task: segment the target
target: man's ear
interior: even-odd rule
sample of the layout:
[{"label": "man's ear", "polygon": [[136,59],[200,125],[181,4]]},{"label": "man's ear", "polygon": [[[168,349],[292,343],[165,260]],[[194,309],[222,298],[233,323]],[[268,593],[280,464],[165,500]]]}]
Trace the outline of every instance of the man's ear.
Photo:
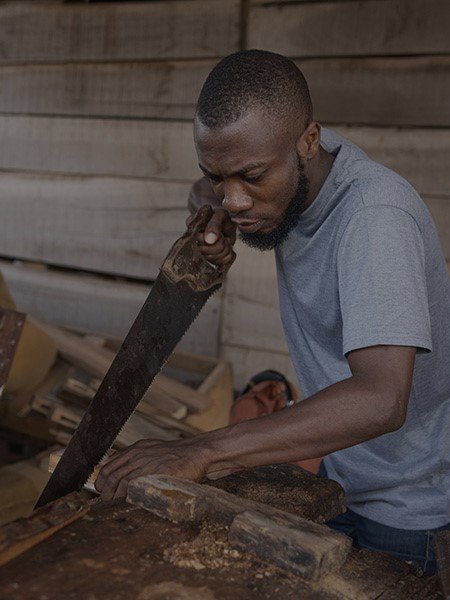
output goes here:
[{"label": "man's ear", "polygon": [[319,151],[320,141],[320,132],[321,128],[318,122],[311,122],[306,128],[298,139],[296,146],[298,155],[302,161],[309,161],[315,157]]}]

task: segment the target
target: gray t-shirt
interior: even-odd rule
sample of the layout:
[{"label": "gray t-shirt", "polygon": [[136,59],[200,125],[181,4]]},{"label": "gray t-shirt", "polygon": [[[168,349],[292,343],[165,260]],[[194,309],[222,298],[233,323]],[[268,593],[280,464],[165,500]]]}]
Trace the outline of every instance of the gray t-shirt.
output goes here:
[{"label": "gray t-shirt", "polygon": [[380,344],[414,346],[418,348],[406,421],[400,430],[331,454],[324,459],[328,476],[342,484],[347,494],[348,507],[359,514],[389,526],[405,529],[424,529],[438,527],[450,522],[450,281],[434,223],[426,207],[411,185],[394,172],[371,160],[358,147],[329,130],[322,129],[322,146],[336,157],[332,168],[318,196],[302,215],[298,225],[276,251],[281,316],[288,344],[302,392],[307,397],[334,383],[349,378],[351,374],[345,355],[353,350]]}]

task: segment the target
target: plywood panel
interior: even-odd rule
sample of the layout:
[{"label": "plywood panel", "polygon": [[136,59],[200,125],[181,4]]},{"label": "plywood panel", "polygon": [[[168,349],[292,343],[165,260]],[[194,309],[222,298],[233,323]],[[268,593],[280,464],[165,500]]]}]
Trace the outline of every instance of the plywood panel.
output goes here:
[{"label": "plywood panel", "polygon": [[154,62],[78,64],[17,65],[0,67],[0,112],[11,113],[86,116],[122,116],[185,119],[193,119],[197,99],[203,82],[214,65],[214,61],[188,61],[172,62]]},{"label": "plywood panel", "polygon": [[57,176],[9,173],[0,173],[0,256],[23,258],[52,264],[146,279],[154,279],[157,275],[162,262],[173,243],[184,232],[187,213],[186,200],[190,185],[185,183],[125,179]]},{"label": "plywood panel", "polygon": [[[0,170],[26,170],[90,175],[94,174],[153,178],[165,180],[194,180],[200,176],[193,141],[191,123],[175,121],[139,121],[112,119],[57,118],[20,116],[0,116]],[[449,176],[450,148],[447,129],[414,128],[408,129],[377,127],[339,126],[334,129],[357,144],[375,159],[398,172],[411,182],[421,193],[436,194],[447,194],[449,187]]]},{"label": "plywood panel", "polygon": [[294,57],[396,55],[448,53],[450,49],[450,38],[448,34],[450,18],[450,3],[446,0],[362,0],[364,1],[277,3],[271,2],[264,5],[253,6],[250,10],[247,47],[252,48],[261,48]]},{"label": "plywood panel", "polygon": [[114,3],[85,5],[64,4],[60,5],[19,1],[2,3],[0,7],[0,62],[60,62],[78,60],[141,60],[157,58],[183,58],[214,57],[230,53],[238,49],[240,30],[240,0],[176,0],[167,2]]},{"label": "plywood panel", "polygon": [[450,126],[450,56],[430,57],[374,58],[330,59],[313,59],[296,61],[308,81],[313,101],[315,118],[322,122],[385,125]]},{"label": "plywood panel", "polygon": [[[112,336],[124,336],[128,331],[150,290],[150,285],[117,281],[107,278],[38,269],[27,266],[13,265],[8,262],[0,261],[0,269],[19,309],[36,317],[54,324]],[[216,356],[218,349],[218,333],[221,299],[220,292],[210,299],[180,344],[181,349],[207,355]]]}]

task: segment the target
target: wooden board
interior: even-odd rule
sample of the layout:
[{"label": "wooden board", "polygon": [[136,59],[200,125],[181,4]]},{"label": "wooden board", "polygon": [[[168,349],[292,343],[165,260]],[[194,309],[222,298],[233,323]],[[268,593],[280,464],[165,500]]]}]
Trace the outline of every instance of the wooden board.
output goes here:
[{"label": "wooden board", "polygon": [[195,156],[191,123],[173,121],[169,122],[159,121],[85,119],[15,116],[0,116],[0,137],[3,141],[2,151],[0,155],[0,170],[26,170],[74,174],[119,176],[152,178],[166,180],[194,180],[201,175]]},{"label": "wooden board", "polygon": [[[204,80],[214,65],[214,61],[174,61],[141,63],[21,65],[0,67],[0,113],[85,116],[129,116],[145,118],[193,119],[197,98]],[[392,125],[448,126],[450,122],[450,109],[447,99],[450,95],[450,56],[429,56],[427,57],[323,59],[298,60],[297,64],[303,70],[311,90],[317,119],[329,123],[348,123]]]},{"label": "wooden board", "polygon": [[0,66],[0,112],[9,113],[46,114],[54,115],[121,116],[155,118],[190,119],[194,117],[196,103],[202,85],[216,61],[185,61],[181,62],[157,62],[74,64],[26,65]]},{"label": "wooden board", "polygon": [[[0,261],[0,268],[19,309],[49,323],[112,336],[125,336],[150,290],[150,285],[126,282],[93,276],[51,271],[24,266],[16,266],[4,261]],[[219,292],[210,299],[199,316],[180,343],[180,348],[185,350],[213,356],[218,352],[219,315],[222,298]]]},{"label": "wooden board", "polygon": [[185,183],[105,178],[86,178],[28,174],[2,173],[0,177],[0,256],[28,259],[52,264],[146,279],[156,279],[161,264],[172,244],[184,232],[187,213],[186,202],[190,185]]},{"label": "wooden board", "polygon": [[[164,180],[194,180],[200,176],[192,136],[192,125],[186,122],[170,121],[136,121],[113,119],[58,118],[19,116],[0,116],[0,138],[3,144],[0,156],[0,170],[26,170],[75,174],[154,178]],[[333,128],[359,145],[373,158],[397,171],[411,182],[421,193],[436,194],[447,194],[449,186],[448,165],[450,161],[450,147],[448,143],[448,132],[444,129],[420,128],[404,129],[376,127],[341,126]]]},{"label": "wooden board", "polygon": [[427,57],[320,59],[313,59],[296,61],[308,81],[313,102],[315,118],[321,122],[384,125],[403,125],[448,127],[450,123],[450,56],[429,56]]},{"label": "wooden board", "polygon": [[240,0],[183,0],[166,2],[94,4],[90,6],[15,1],[0,4],[0,61],[5,62],[50,62],[112,60],[141,60],[157,58],[181,58],[214,57],[230,53],[238,49],[239,40]]},{"label": "wooden board", "polygon": [[366,0],[362,1],[280,3],[272,2],[250,8],[247,47],[260,48],[295,57],[314,56],[397,55],[446,53],[450,52],[450,38],[448,34],[450,12],[450,4],[445,0]]}]

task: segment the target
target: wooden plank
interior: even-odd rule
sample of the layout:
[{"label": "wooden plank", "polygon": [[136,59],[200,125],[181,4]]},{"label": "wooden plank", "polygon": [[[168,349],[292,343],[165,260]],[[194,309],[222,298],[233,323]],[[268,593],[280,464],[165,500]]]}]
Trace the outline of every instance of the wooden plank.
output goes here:
[{"label": "wooden plank", "polygon": [[[0,113],[25,114],[157,118],[192,119],[201,86],[215,62],[209,61],[189,61],[183,62],[41,65],[24,65],[4,66],[0,68]],[[450,122],[450,108],[446,99],[450,94],[450,56],[426,56],[422,57],[380,58],[310,59],[296,61],[306,76],[313,97],[316,119],[330,123],[348,123],[392,125],[448,126]]]},{"label": "wooden plank", "polygon": [[450,4],[445,0],[366,0],[349,2],[306,2],[283,4],[271,3],[250,7],[247,47],[264,49],[293,57],[318,56],[398,55],[446,53],[450,52],[450,38],[448,34],[450,11]]},{"label": "wooden plank", "polygon": [[161,180],[193,180],[201,176],[194,150],[191,122],[140,121],[99,119],[14,116],[0,116],[0,137],[3,141],[2,151],[0,155],[0,170],[26,170],[75,174],[153,178]]},{"label": "wooden plank", "polygon": [[0,173],[0,256],[41,261],[52,264],[146,279],[156,279],[161,264],[172,244],[185,231],[186,203],[190,185],[186,183],[106,178],[77,177],[8,173]]},{"label": "wooden plank", "polygon": [[[103,175],[152,178],[160,180],[194,180],[200,176],[192,136],[192,125],[186,122],[170,121],[131,121],[127,120],[59,118],[18,116],[0,116],[0,138],[2,142],[0,170],[24,170],[92,175]],[[412,183],[423,194],[447,194],[449,186],[448,165],[450,161],[450,147],[448,143],[448,132],[444,129],[341,126],[332,128],[360,146],[373,158],[397,171]]]},{"label": "wooden plank", "polygon": [[13,113],[85,116],[95,116],[188,119],[194,118],[196,102],[203,83],[216,61],[185,61],[181,62],[159,62],[75,64],[28,65],[0,66],[0,112]]},{"label": "wooden plank", "polygon": [[308,81],[313,101],[315,118],[320,121],[331,123],[350,123],[354,124],[432,126],[448,127],[450,123],[450,104],[447,100],[450,95],[450,56],[431,56],[427,57],[323,59],[313,59],[296,61]]},{"label": "wooden plank", "polygon": [[77,494],[73,494],[63,499],[57,500],[41,508],[35,512],[27,519],[22,519],[3,526],[0,531],[0,565],[3,565],[54,534],[58,530],[83,517],[89,511],[90,505],[88,501]]},{"label": "wooden plank", "polygon": [[[150,285],[118,281],[91,275],[72,274],[54,271],[41,270],[26,266],[14,265],[5,261],[0,261],[0,269],[19,308],[25,312],[51,324],[107,335],[124,337],[148,294]],[[208,355],[217,355],[218,343],[219,313],[222,299],[220,293],[211,298],[180,343],[180,349]]]},{"label": "wooden plank", "polygon": [[184,0],[167,2],[93,4],[92,6],[39,4],[19,1],[0,4],[0,61],[5,62],[50,62],[112,60],[142,60],[158,58],[183,58],[216,57],[238,50],[240,30],[240,0]]}]

